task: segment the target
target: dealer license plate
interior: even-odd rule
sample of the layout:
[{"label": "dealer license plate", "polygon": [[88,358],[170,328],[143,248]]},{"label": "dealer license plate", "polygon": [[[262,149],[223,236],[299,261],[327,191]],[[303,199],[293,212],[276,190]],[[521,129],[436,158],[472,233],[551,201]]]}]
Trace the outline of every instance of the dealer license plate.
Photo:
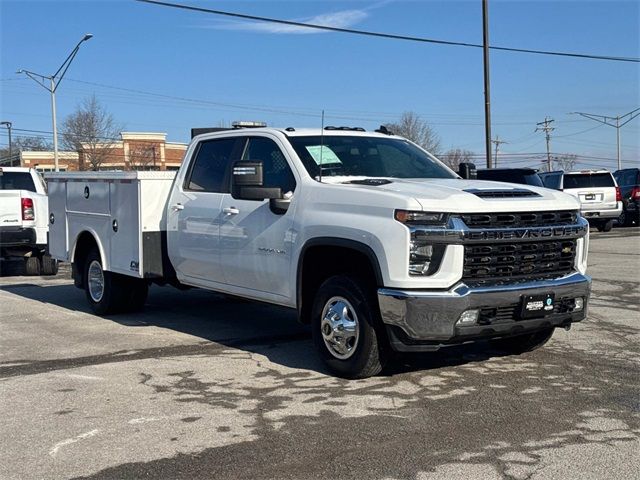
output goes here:
[{"label": "dealer license plate", "polygon": [[524,319],[542,317],[552,313],[554,309],[555,298],[555,294],[551,293],[546,294],[523,296],[522,302],[521,317]]}]

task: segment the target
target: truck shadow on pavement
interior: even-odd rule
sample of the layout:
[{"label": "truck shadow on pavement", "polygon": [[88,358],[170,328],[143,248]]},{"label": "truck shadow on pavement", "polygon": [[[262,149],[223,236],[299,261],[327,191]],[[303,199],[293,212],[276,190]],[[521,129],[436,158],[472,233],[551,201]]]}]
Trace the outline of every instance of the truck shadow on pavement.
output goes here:
[{"label": "truck shadow on pavement", "polygon": [[[316,355],[308,326],[302,325],[297,321],[295,312],[286,308],[254,302],[200,290],[181,291],[168,287],[151,287],[147,304],[142,312],[114,315],[103,317],[94,315],[87,303],[84,292],[69,284],[44,286],[33,283],[16,283],[0,287],[7,292],[35,301],[86,314],[78,317],[76,321],[89,322],[113,322],[128,328],[160,327],[198,338],[203,342],[162,347],[153,347],[140,350],[123,350],[118,348],[117,335],[114,339],[114,353],[67,359],[57,359],[35,363],[44,371],[52,368],[53,364],[66,365],[70,368],[97,363],[105,363],[111,356],[113,361],[124,361],[143,358],[154,358],[214,352],[226,347],[264,355],[272,362],[287,367],[329,374]],[[391,360],[381,375],[388,376],[418,370],[426,370],[481,361],[500,356],[501,352],[489,349],[487,344],[481,344],[447,348],[435,353],[392,355]],[[305,343],[305,352],[301,355],[294,343]],[[12,367],[4,367],[3,372],[8,374]],[[23,365],[15,371],[24,371],[27,365]]]}]

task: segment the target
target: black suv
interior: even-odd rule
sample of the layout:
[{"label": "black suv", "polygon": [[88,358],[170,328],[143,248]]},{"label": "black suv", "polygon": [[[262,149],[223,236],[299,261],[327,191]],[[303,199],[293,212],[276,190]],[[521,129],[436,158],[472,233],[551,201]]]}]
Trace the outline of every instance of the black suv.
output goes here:
[{"label": "black suv", "polygon": [[529,168],[497,168],[493,169],[481,169],[477,170],[477,179],[482,180],[488,180],[521,184],[543,187],[543,183],[538,175],[537,170]]},{"label": "black suv", "polygon": [[615,179],[621,191],[623,206],[623,211],[618,221],[621,225],[630,226],[634,224],[640,225],[640,168],[620,169],[613,173]]}]

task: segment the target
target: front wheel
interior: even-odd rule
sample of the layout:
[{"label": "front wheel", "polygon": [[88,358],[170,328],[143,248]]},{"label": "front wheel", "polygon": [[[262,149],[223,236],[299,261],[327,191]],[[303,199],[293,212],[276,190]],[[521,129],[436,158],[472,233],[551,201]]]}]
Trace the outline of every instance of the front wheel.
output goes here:
[{"label": "front wheel", "polygon": [[538,349],[547,343],[553,335],[554,329],[550,328],[538,332],[493,340],[489,341],[492,347],[510,354],[520,354]]},{"label": "front wheel", "polygon": [[375,375],[381,371],[384,364],[384,352],[380,345],[383,335],[374,297],[364,281],[350,276],[340,275],[331,277],[321,285],[315,299],[312,311],[312,333],[315,345],[323,361],[334,374],[346,378],[365,378]]}]

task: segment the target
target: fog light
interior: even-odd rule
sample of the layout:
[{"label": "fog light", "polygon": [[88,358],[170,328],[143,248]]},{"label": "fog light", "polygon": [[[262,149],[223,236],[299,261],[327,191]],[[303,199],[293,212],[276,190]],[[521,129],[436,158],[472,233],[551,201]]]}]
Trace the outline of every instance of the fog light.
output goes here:
[{"label": "fog light", "polygon": [[573,311],[579,311],[583,310],[584,306],[584,301],[583,297],[578,297],[574,299],[574,307]]},{"label": "fog light", "polygon": [[467,310],[461,314],[460,319],[455,323],[458,325],[470,325],[476,323],[479,315],[479,310]]}]

